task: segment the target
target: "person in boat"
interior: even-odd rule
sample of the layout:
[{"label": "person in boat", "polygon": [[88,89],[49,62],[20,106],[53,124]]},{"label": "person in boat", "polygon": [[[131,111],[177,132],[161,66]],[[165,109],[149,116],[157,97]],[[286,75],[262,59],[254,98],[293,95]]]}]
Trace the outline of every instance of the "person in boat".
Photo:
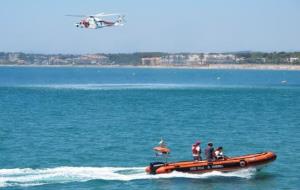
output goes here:
[{"label": "person in boat", "polygon": [[215,152],[215,156],[217,160],[222,159],[226,158],[225,157],[223,153],[223,148],[222,147],[218,147]]},{"label": "person in boat", "polygon": [[213,143],[211,142],[209,142],[207,148],[205,150],[205,154],[207,161],[208,161],[210,162],[215,160],[215,152],[213,147]]},{"label": "person in boat", "polygon": [[202,160],[201,153],[200,141],[196,141],[195,144],[192,145],[192,154],[195,161],[200,161]]}]

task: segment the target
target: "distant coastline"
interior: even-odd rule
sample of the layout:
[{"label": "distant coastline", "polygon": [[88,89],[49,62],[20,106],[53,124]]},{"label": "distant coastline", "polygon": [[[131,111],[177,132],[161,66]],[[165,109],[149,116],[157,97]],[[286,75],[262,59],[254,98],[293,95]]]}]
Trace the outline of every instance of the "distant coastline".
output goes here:
[{"label": "distant coastline", "polygon": [[300,52],[243,52],[221,53],[175,53],[153,52],[122,53],[110,54],[99,53],[91,54],[37,54],[17,52],[0,52],[0,66],[12,66],[35,67],[90,67],[105,68],[109,67],[144,68],[170,68],[193,69],[228,69],[261,70],[300,70]]},{"label": "distant coastline", "polygon": [[264,65],[260,64],[221,64],[199,65],[181,65],[171,66],[161,65],[153,66],[135,65],[137,66],[131,65],[28,65],[4,64],[0,64],[0,68],[7,67],[40,67],[57,68],[61,67],[78,68],[139,68],[160,69],[201,69],[216,70],[220,69],[221,70],[291,70],[300,71],[300,65],[285,65],[281,64],[277,65],[273,64],[268,64]]}]

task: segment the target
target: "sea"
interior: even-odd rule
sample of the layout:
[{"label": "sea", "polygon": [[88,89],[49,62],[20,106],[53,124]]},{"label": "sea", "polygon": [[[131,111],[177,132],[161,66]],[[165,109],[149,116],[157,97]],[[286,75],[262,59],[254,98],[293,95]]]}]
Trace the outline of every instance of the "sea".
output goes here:
[{"label": "sea", "polygon": [[[195,190],[272,189],[300,189],[300,71],[250,70],[219,70],[160,68],[118,68],[54,67],[0,67],[0,190],[24,189],[29,190],[98,190],[102,189],[123,190],[177,190],[188,189]],[[153,147],[157,145],[162,137],[171,151],[168,161],[192,160],[191,145],[199,139],[203,150],[209,142],[213,142],[215,147],[222,146],[227,157],[267,151],[274,151],[278,159],[260,171],[252,168],[228,173],[214,172],[202,174],[190,174],[177,172],[159,175],[150,175],[145,173],[145,168],[149,163],[160,159],[153,153]]]}]

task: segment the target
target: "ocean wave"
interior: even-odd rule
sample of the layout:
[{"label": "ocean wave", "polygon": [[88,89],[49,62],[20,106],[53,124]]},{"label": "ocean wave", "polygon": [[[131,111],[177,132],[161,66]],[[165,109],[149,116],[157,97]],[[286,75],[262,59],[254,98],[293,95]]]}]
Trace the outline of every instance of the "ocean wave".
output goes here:
[{"label": "ocean wave", "polygon": [[259,85],[254,86],[252,85],[233,85],[221,84],[223,85],[217,84],[179,84],[173,83],[175,84],[169,83],[118,83],[110,84],[112,83],[102,84],[96,84],[90,83],[92,84],[47,84],[17,85],[7,86],[5,87],[25,88],[42,89],[40,88],[50,89],[61,90],[59,89],[66,90],[119,90],[142,89],[178,89],[209,89],[213,88],[213,89],[217,88],[224,89],[239,88],[243,89],[243,88],[247,89],[251,88],[260,89],[271,88],[278,89],[285,88],[283,89],[290,88],[294,88],[298,86],[276,85],[267,85],[269,86]]},{"label": "ocean wave", "polygon": [[125,84],[119,83],[121,84],[55,84],[35,85],[19,85],[14,87],[29,88],[39,88],[60,89],[64,89],[85,90],[115,90],[134,89],[178,89],[197,88],[208,87],[212,87],[215,85],[210,85],[190,84],[177,84],[157,83],[123,83]]},{"label": "ocean wave", "polygon": [[174,172],[168,174],[150,175],[145,173],[145,167],[57,167],[55,168],[34,169],[28,168],[4,169],[0,169],[0,187],[19,186],[35,186],[49,184],[65,183],[76,182],[83,182],[93,180],[109,180],[120,181],[143,180],[151,179],[174,178],[180,178],[203,179],[215,177],[234,177],[250,179],[255,173],[257,171],[253,168],[241,170],[233,172],[225,173],[214,171],[209,173],[199,174],[190,174],[186,173]]}]

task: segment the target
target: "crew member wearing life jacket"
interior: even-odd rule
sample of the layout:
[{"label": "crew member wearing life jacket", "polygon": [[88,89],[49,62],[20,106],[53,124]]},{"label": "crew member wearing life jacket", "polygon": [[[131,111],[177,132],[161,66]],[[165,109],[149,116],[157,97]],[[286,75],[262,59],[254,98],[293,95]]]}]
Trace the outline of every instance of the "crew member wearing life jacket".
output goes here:
[{"label": "crew member wearing life jacket", "polygon": [[213,143],[209,142],[207,148],[205,150],[205,154],[207,161],[208,161],[210,162],[215,160],[215,152],[213,147]]},{"label": "crew member wearing life jacket", "polygon": [[192,154],[195,161],[200,161],[202,160],[201,153],[200,141],[196,141],[195,144],[192,145]]},{"label": "crew member wearing life jacket", "polygon": [[223,152],[223,148],[222,147],[218,147],[215,152],[215,155],[216,159],[224,159],[225,158]]}]

